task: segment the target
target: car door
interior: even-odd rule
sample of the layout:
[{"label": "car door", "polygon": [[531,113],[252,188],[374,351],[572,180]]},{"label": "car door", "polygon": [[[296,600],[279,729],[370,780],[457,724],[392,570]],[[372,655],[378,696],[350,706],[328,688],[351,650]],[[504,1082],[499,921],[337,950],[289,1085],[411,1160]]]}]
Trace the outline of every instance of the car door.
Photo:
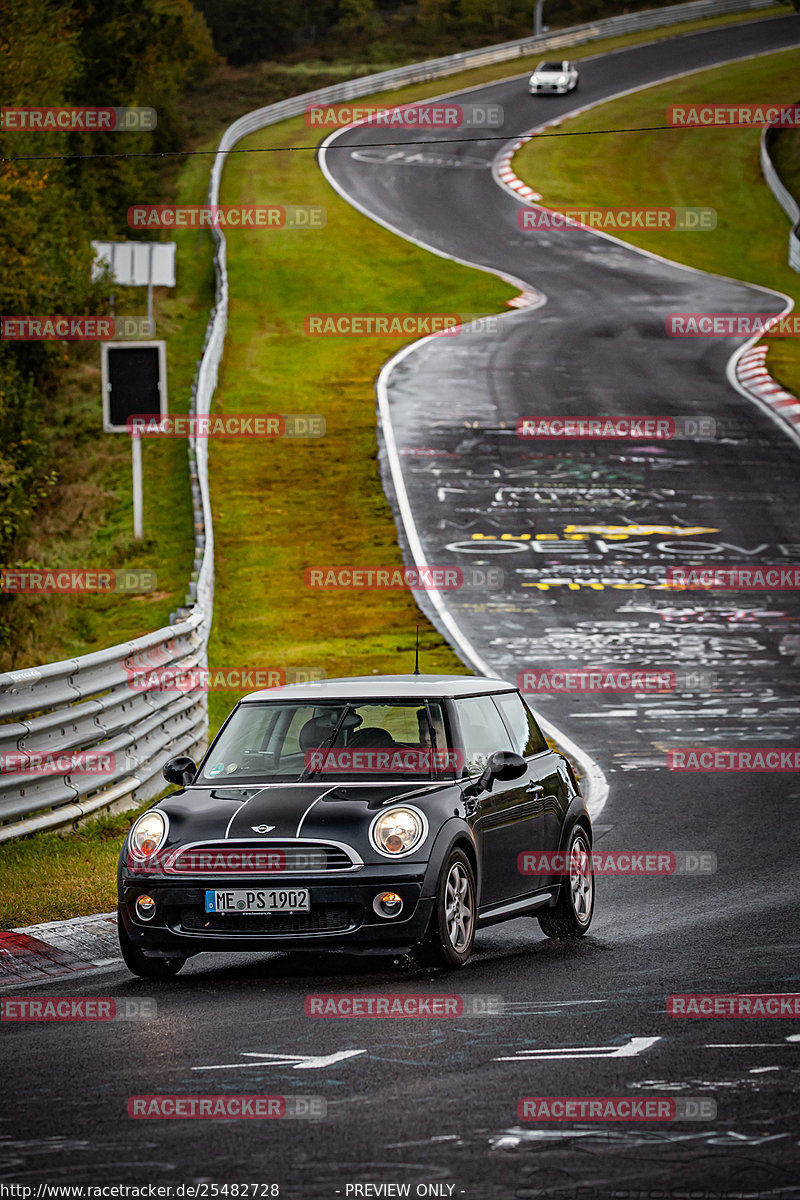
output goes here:
[{"label": "car door", "polygon": [[[473,826],[481,848],[481,881],[479,907],[484,908],[512,900],[533,889],[533,885],[519,872],[517,860],[518,849],[524,841],[526,848],[536,847],[536,823],[527,836],[520,830],[540,808],[535,797],[527,790],[532,778],[528,771],[524,777],[507,782],[496,780],[491,791],[483,791],[471,801],[475,809]],[[471,780],[477,780],[483,771],[490,755],[499,750],[513,750],[511,736],[491,695],[456,699],[455,705],[462,736],[466,768]]]},{"label": "car door", "polygon": [[[550,883],[550,873],[534,869],[542,851],[553,852],[558,850],[569,791],[568,773],[562,756],[550,749],[534,716],[518,692],[501,693],[493,697],[511,736],[512,748],[526,759],[529,773],[519,781],[524,786],[531,805],[515,828],[521,895]],[[519,855],[527,855],[531,857],[519,863]]]}]

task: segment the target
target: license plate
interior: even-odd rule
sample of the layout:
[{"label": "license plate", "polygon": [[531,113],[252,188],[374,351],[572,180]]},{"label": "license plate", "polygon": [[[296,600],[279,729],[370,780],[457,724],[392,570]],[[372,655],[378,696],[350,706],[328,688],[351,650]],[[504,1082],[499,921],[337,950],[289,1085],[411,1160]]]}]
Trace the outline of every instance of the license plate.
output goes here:
[{"label": "license plate", "polygon": [[308,889],[282,889],[222,890],[205,890],[205,912],[210,913],[253,914],[310,912],[310,894]]}]

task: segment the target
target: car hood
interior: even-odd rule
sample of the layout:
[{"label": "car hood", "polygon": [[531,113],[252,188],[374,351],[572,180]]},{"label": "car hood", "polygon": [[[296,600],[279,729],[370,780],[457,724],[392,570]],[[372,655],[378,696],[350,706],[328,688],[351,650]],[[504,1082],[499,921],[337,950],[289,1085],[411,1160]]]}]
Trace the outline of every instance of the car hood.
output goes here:
[{"label": "car hood", "polygon": [[455,789],[460,798],[460,787],[452,781],[420,785],[413,783],[350,786],[325,782],[309,785],[282,784],[235,788],[227,787],[199,788],[189,787],[166,798],[156,806],[168,816],[170,826],[165,848],[201,840],[227,840],[328,839],[346,842],[362,842],[371,819],[379,809],[394,802],[412,803],[429,814]]}]

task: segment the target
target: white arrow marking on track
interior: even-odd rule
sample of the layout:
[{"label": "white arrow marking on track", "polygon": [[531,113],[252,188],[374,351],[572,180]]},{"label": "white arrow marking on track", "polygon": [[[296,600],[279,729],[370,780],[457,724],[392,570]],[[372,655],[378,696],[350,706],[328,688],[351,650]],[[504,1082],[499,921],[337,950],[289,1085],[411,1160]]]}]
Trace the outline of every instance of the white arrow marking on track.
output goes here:
[{"label": "white arrow marking on track", "polygon": [[705,1044],[705,1048],[722,1048],[726,1049],[733,1048],[759,1048],[782,1047],[787,1043],[793,1043],[800,1042],[800,1034],[786,1036],[785,1042],[759,1043],[713,1043]]},{"label": "white arrow marking on track", "polygon": [[611,1058],[632,1057],[638,1055],[661,1039],[657,1037],[632,1037],[628,1043],[615,1047],[574,1047],[566,1048],[521,1050],[516,1055],[498,1057],[493,1061],[540,1061],[556,1059]]},{"label": "white arrow marking on track", "polygon": [[267,1052],[243,1052],[244,1056],[254,1058],[259,1061],[252,1062],[198,1066],[192,1067],[192,1070],[208,1070],[242,1068],[272,1065],[291,1066],[295,1069],[318,1069],[352,1057],[361,1055],[366,1053],[366,1049],[341,1051],[328,1055],[319,1056],[294,1054],[286,1055]]}]

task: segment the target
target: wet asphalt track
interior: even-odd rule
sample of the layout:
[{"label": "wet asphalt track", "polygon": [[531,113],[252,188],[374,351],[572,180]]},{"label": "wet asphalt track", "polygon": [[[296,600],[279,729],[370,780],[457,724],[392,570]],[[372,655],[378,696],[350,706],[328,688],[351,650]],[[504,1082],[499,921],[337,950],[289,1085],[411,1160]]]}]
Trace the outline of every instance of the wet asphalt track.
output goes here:
[{"label": "wet asphalt track", "polygon": [[[725,383],[725,364],[735,344],[663,339],[663,314],[684,309],[776,311],[780,300],[660,264],[578,230],[534,241],[515,226],[518,203],[498,188],[487,168],[366,162],[345,150],[327,155],[337,183],[384,220],[441,250],[512,274],[548,295],[547,305],[505,317],[492,337],[434,341],[408,357],[387,381],[392,423],[426,561],[503,566],[502,591],[447,603],[477,652],[499,674],[531,666],[606,663],[713,670],[715,686],[666,697],[535,697],[536,707],[599,757],[612,789],[597,823],[598,848],[711,850],[719,862],[712,877],[601,879],[593,932],[576,948],[547,942],[529,918],[482,932],[471,964],[457,975],[440,976],[377,960],[314,962],[290,955],[196,960],[170,985],[134,981],[116,967],[26,993],[156,998],[158,1018],[114,1025],[3,1025],[4,1104],[0,1114],[0,1179],[7,1183],[277,1182],[282,1196],[306,1200],[351,1195],[356,1184],[440,1185],[440,1195],[499,1198],[547,1196],[800,1194],[797,1098],[800,1057],[797,1020],[671,1020],[664,999],[673,992],[798,992],[796,775],[679,775],[664,769],[666,748],[688,744],[789,746],[797,742],[799,617],[796,594],[670,596],[653,587],[668,562],[685,562],[689,540],[697,561],[797,561],[798,450],[780,430]],[[520,78],[470,94],[504,105],[509,138],[557,112],[679,70],[800,41],[800,21],[787,17],[619,53],[584,65],[578,98],[530,100]],[[536,449],[514,437],[513,426],[535,404],[535,412],[714,415],[718,437],[629,450],[601,444]],[[168,1092],[259,1092],[324,1096],[329,1114],[322,1122],[133,1122],[124,1111],[128,1096]],[[304,1016],[303,996],[323,989],[483,993],[504,998],[505,1015],[449,1021],[315,1021]],[[718,1118],[672,1125],[523,1125],[515,1116],[519,1097],[649,1095],[714,1098]],[[591,570],[607,581],[602,590],[525,587],[543,579],[583,578]],[[601,527],[577,542],[558,536],[547,555],[535,549],[535,533],[563,534],[567,524]],[[616,541],[607,526],[703,527],[703,535],[635,533]],[[328,1056],[357,1050],[340,1061],[302,1066],[276,1056]],[[488,163],[500,145],[477,143],[467,153]],[[479,555],[468,545],[477,531],[489,540]],[[375,131],[350,131],[347,140],[375,141]],[[610,586],[635,579],[648,585],[632,591]]]}]

